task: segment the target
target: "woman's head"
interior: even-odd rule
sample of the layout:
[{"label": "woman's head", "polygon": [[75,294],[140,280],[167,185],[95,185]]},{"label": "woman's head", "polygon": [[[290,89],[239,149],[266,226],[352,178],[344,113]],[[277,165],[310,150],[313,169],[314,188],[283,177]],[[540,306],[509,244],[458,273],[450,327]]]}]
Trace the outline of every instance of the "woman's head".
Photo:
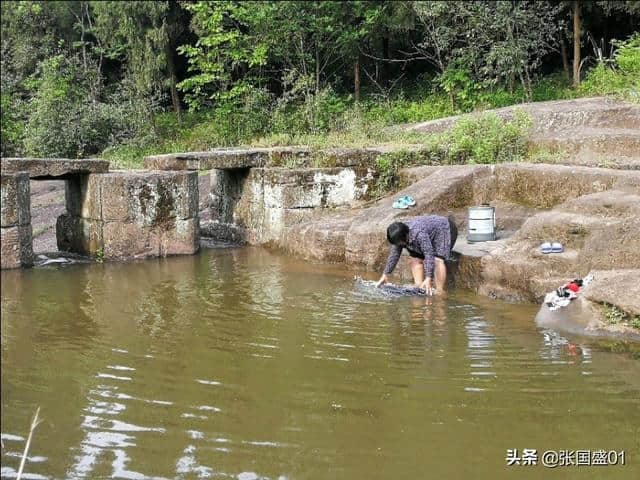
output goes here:
[{"label": "woman's head", "polygon": [[387,233],[387,238],[390,243],[395,245],[402,246],[406,246],[408,239],[409,231],[409,227],[405,224],[401,222],[395,222],[388,226]]}]

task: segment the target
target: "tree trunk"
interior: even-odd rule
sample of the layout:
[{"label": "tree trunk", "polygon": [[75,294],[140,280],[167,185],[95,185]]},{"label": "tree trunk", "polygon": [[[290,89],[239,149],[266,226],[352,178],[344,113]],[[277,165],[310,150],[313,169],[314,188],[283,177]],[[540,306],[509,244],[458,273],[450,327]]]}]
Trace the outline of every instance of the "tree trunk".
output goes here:
[{"label": "tree trunk", "polygon": [[[385,34],[382,38],[382,55],[384,59],[389,59],[389,39],[388,34],[385,30]],[[384,82],[388,82],[390,79],[390,66],[388,61],[383,61],[382,66],[383,66],[382,73]]]},{"label": "tree trunk", "polygon": [[178,119],[178,123],[182,123],[182,109],[180,101],[177,90],[177,80],[173,55],[173,50],[169,43],[167,46],[167,65],[168,71],[170,78],[170,89],[173,107]]},{"label": "tree trunk", "polygon": [[528,102],[532,102],[532,86],[531,77],[529,73],[529,69],[527,65],[525,63],[524,67],[525,77],[525,94]]},{"label": "tree trunk", "polygon": [[564,37],[563,38],[562,36],[560,45],[561,47],[561,53],[563,65],[563,75],[566,81],[568,82],[570,77],[568,58],[566,44]]},{"label": "tree trunk", "polygon": [[360,59],[358,54],[356,57],[354,68],[354,91],[355,101],[357,104],[360,100]]},{"label": "tree trunk", "polygon": [[580,46],[580,32],[581,28],[580,9],[580,4],[578,0],[574,0],[573,5],[573,33],[574,47],[573,70],[573,83],[574,87],[578,87],[580,83],[580,63],[581,59]]},{"label": "tree trunk", "polygon": [[316,96],[319,92],[320,72],[320,60],[319,49],[316,45],[315,54],[315,90]]}]

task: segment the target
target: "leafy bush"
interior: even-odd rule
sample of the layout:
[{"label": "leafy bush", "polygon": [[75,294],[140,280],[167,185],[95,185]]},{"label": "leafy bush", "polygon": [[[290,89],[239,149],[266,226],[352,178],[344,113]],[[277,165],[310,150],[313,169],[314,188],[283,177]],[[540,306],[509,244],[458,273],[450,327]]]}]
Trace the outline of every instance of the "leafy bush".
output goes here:
[{"label": "leafy bush", "polygon": [[24,102],[17,96],[8,91],[2,91],[0,112],[1,120],[1,152],[2,156],[7,157],[19,155],[22,150],[23,137],[25,128],[24,116]]},{"label": "leafy bush", "polygon": [[474,91],[482,89],[482,85],[473,80],[470,72],[461,65],[458,65],[450,67],[441,74],[438,79],[438,86],[449,95],[452,105],[452,109],[458,106],[464,110],[472,109],[474,106]]},{"label": "leafy bush", "polygon": [[464,164],[489,164],[521,160],[527,153],[527,141],[531,120],[530,116],[522,110],[516,110],[512,120],[505,120],[492,113],[481,114],[459,120],[450,131],[432,136],[417,149],[412,151],[402,150],[381,155],[377,160],[376,167],[378,175],[373,196],[379,196],[399,186],[399,170],[404,167],[420,165]]},{"label": "leafy bush", "polygon": [[617,44],[618,48],[611,62],[599,62],[593,69],[589,71],[579,90],[584,95],[621,94],[633,101],[640,102],[640,33],[636,33],[629,40]]},{"label": "leafy bush", "polygon": [[607,320],[610,324],[622,324],[633,327],[633,328],[640,329],[640,315],[631,316],[614,305],[609,304],[605,303],[603,307],[604,315]]},{"label": "leafy bush", "polygon": [[41,61],[38,79],[30,82],[30,86],[35,92],[29,104],[31,114],[24,130],[24,150],[28,155],[78,158],[99,153],[110,145],[121,142],[147,131],[144,126],[149,115],[147,107],[134,99],[125,98],[122,91],[117,92],[105,102],[97,96],[100,84],[90,74],[97,75],[97,70],[91,71],[83,68],[78,58],[58,55]]},{"label": "leafy bush", "polygon": [[495,163],[520,160],[526,153],[526,143],[531,122],[531,118],[524,111],[516,110],[513,121],[506,121],[491,112],[472,117],[462,119],[455,124],[450,133],[445,135],[441,140],[448,144],[447,152],[448,162],[454,164],[463,163]]}]

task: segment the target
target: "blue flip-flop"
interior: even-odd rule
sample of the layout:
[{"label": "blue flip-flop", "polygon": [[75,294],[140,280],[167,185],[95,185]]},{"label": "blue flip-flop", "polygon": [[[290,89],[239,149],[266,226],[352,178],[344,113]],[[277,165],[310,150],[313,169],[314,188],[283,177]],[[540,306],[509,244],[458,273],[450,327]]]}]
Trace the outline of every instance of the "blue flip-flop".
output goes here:
[{"label": "blue flip-flop", "polygon": [[415,206],[416,204],[415,200],[410,196],[408,195],[406,195],[400,198],[405,202],[406,205],[411,206]]},{"label": "blue flip-flop", "polygon": [[399,200],[394,201],[392,205],[392,208],[397,209],[408,209],[408,205],[401,199],[397,199]]},{"label": "blue flip-flop", "polygon": [[547,242],[545,242],[540,245],[540,250],[543,254],[547,254],[552,253],[552,247],[551,243]]},{"label": "blue flip-flop", "polygon": [[564,249],[562,244],[557,242],[553,242],[551,246],[551,253],[562,253]]}]

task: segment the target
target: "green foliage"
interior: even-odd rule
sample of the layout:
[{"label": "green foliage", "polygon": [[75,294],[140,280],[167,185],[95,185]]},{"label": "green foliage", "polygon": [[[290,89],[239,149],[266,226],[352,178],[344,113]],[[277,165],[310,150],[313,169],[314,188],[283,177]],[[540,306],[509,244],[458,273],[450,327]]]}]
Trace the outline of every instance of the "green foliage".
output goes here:
[{"label": "green foliage", "polygon": [[640,315],[632,316],[613,305],[605,303],[603,307],[604,315],[608,322],[613,325],[622,324],[633,327],[633,328],[640,329]]},{"label": "green foliage", "polygon": [[[216,2],[196,2],[187,4],[187,8],[193,15],[192,26],[199,38],[194,45],[183,45],[177,50],[188,58],[192,74],[179,84],[179,88],[188,93],[185,99],[192,109],[197,109],[205,105],[211,105],[213,100],[230,101],[247,94],[253,86],[251,76],[255,75],[255,69],[266,64],[270,46],[255,34],[256,22],[263,17],[260,14],[263,8],[268,8],[269,4],[258,2],[245,2],[220,1]],[[240,71],[245,72],[242,79],[233,79]]]},{"label": "green foliage", "polygon": [[399,187],[399,170],[408,166],[417,164],[417,155],[413,152],[405,150],[383,154],[379,156],[376,162],[377,178],[373,193],[373,197],[379,197],[392,190]]},{"label": "green foliage", "polygon": [[167,77],[162,74],[167,62],[166,53],[169,39],[167,31],[168,27],[166,19],[169,8],[169,2],[160,1],[148,2],[135,2],[102,1],[94,3],[93,7],[96,19],[96,24],[92,31],[101,41],[100,46],[107,58],[126,61],[127,68],[135,91],[139,94],[148,94]]},{"label": "green foliage", "polygon": [[600,62],[589,72],[580,87],[580,92],[585,95],[620,94],[633,101],[640,102],[640,33],[637,33],[625,42],[617,42],[617,50],[610,62]]},{"label": "green foliage", "polygon": [[513,120],[504,120],[492,113],[481,114],[459,120],[450,131],[432,136],[417,149],[397,151],[381,155],[376,164],[378,176],[375,188],[375,197],[399,187],[399,170],[404,167],[420,165],[487,164],[522,160],[527,153],[526,143],[531,125],[531,118],[526,112],[516,110]]},{"label": "green foliage", "polygon": [[496,163],[508,161],[517,161],[523,158],[526,153],[526,141],[528,137],[528,131],[531,125],[531,118],[524,112],[517,109],[513,121],[505,121],[496,115],[488,113],[469,118],[462,119],[455,124],[449,136],[447,153],[448,163]]},{"label": "green foliage", "polygon": [[23,118],[24,114],[21,110],[24,110],[23,102],[15,95],[7,89],[2,91],[1,96],[1,105],[0,109],[1,115],[1,155],[7,157],[18,155],[21,150],[25,126]]},{"label": "green foliage", "polygon": [[140,132],[134,124],[136,117],[135,104],[122,102],[102,102],[97,99],[90,100],[92,79],[86,76],[80,60],[76,57],[68,58],[58,54],[40,63],[39,75],[29,84],[34,92],[29,104],[31,114],[24,130],[24,151],[29,155],[47,157],[63,157],[78,158],[100,152],[109,145]]},{"label": "green foliage", "polygon": [[448,94],[452,102],[452,108],[458,107],[464,110],[473,109],[473,91],[481,89],[481,85],[473,81],[469,71],[464,68],[453,66],[447,68],[438,78],[438,84],[442,90]]},{"label": "green foliage", "polygon": [[[566,3],[540,2],[438,1],[420,2],[324,1],[203,1],[181,2],[171,0],[152,2],[127,1],[1,2],[2,46],[2,154],[87,156],[106,148],[105,156],[122,166],[140,165],[142,154],[209,148],[239,144],[307,144],[313,148],[373,144],[406,145],[420,140],[407,134],[389,133],[384,126],[426,120],[525,102],[622,92],[627,98],[638,99],[638,34],[618,46],[615,57],[592,69],[580,90],[571,89],[558,73],[540,79],[541,72],[557,69],[559,38],[566,26]],[[593,27],[627,38],[640,11],[636,2],[602,2],[583,4],[584,30],[594,32]],[[490,161],[503,155],[468,126],[446,149],[439,149],[442,162]],[[178,83],[192,112],[182,114]],[[481,128],[494,129],[495,125],[488,121]],[[172,107],[176,115],[165,113]]]},{"label": "green foliage", "polygon": [[522,84],[527,101],[532,99],[532,78],[546,54],[554,50],[557,34],[562,27],[562,21],[556,21],[561,7],[550,2],[515,2],[415,1],[412,5],[423,40],[414,47],[413,56],[428,61],[438,70],[440,87],[449,94],[452,104],[457,101],[466,102],[471,89],[483,86],[510,84],[512,90],[516,80]]}]

